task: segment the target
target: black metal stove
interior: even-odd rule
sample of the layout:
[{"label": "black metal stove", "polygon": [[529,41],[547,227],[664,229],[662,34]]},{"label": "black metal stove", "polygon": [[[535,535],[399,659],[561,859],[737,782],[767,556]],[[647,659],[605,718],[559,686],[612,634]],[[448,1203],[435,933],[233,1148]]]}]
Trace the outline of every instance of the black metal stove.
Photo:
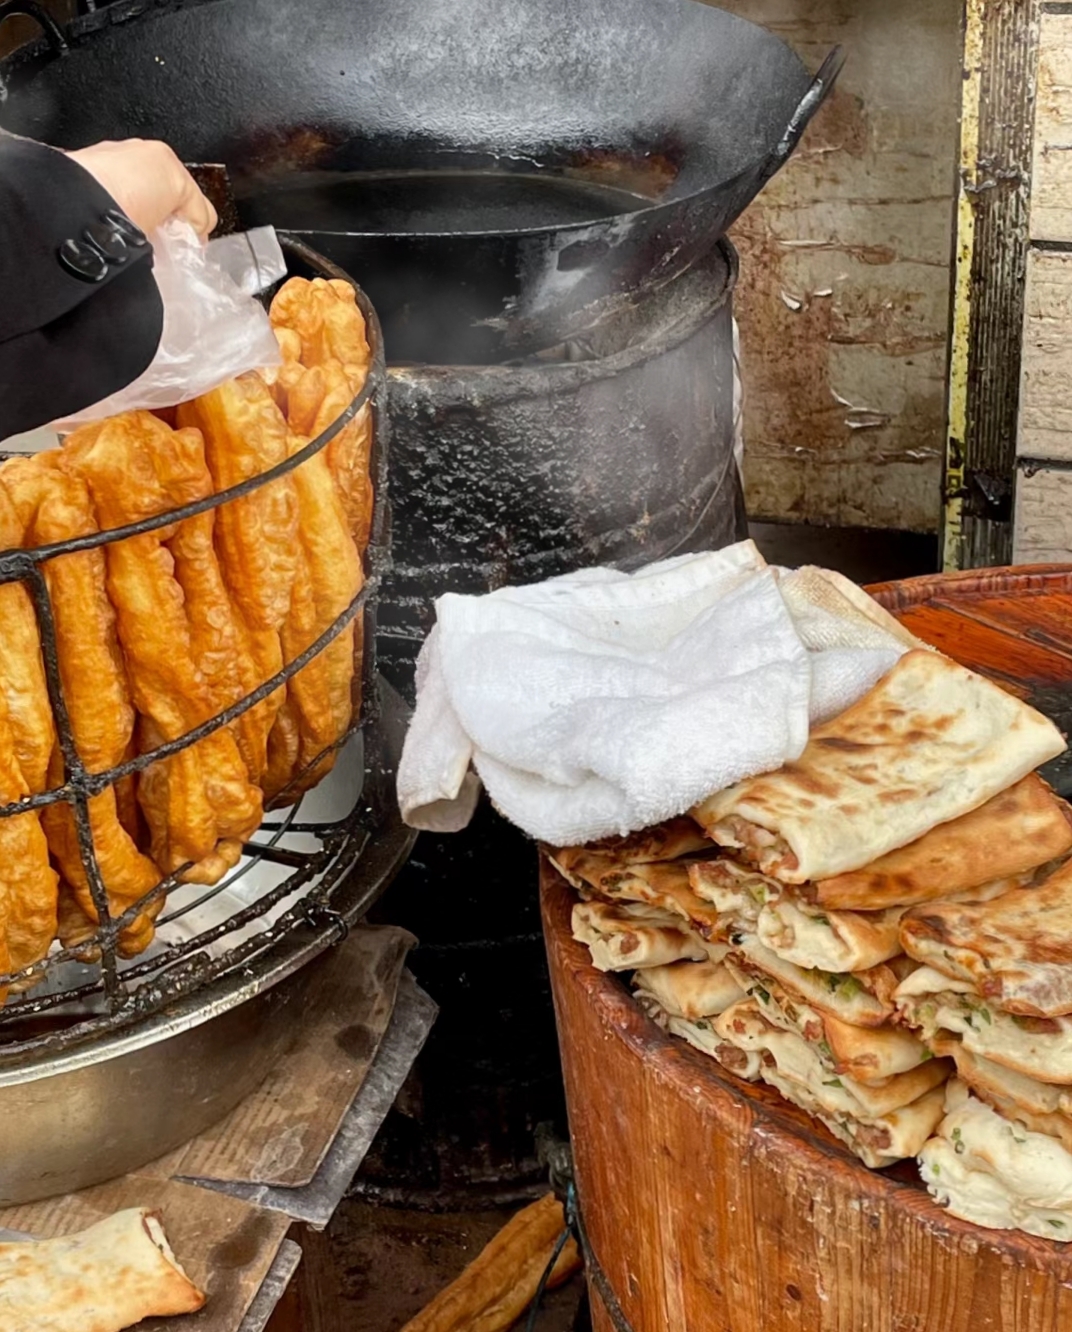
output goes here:
[{"label": "black metal stove", "polygon": [[[744,534],[744,510],[732,448],[732,295],[737,260],[720,236],[788,157],[835,79],[841,58],[834,52],[814,80],[784,44],[752,24],[691,0],[314,0],[283,7],[275,0],[120,0],[47,35],[0,65],[0,123],[68,147],[133,133],[168,138],[186,161],[227,165],[242,222],[271,221],[304,237],[362,281],[385,325],[392,441],[393,568],[386,573],[379,606],[380,666],[402,693],[412,695],[414,659],[443,591],[478,593],[600,563],[629,568],[676,553],[720,546]],[[537,916],[534,849],[485,807],[465,835],[420,838],[412,860],[380,908],[385,917],[410,926],[423,943],[410,964],[442,1011],[415,1078],[367,1167],[362,1187],[384,1198],[446,1206],[456,1194],[519,1195],[539,1176],[532,1140],[537,1121],[563,1118],[556,1044]],[[32,0],[9,0],[0,13],[33,11]]]}]

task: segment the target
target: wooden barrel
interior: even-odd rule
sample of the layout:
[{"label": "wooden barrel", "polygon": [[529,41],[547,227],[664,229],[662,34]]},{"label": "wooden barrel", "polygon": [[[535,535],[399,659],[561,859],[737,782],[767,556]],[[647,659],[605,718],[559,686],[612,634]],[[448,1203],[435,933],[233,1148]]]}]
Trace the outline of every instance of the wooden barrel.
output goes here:
[{"label": "wooden barrel", "polygon": [[[634,1004],[624,983],[591,967],[587,949],[570,938],[571,892],[546,861],[541,867],[543,916],[561,1045],[579,1199],[594,1254],[634,1332],[1066,1332],[1072,1331],[1072,1248],[1013,1232],[984,1230],[951,1217],[930,1200],[911,1161],[880,1173],[869,1171],[818,1126],[767,1088],[739,1082],[684,1042],[667,1036]],[[915,634],[1038,705],[1067,730],[1072,706],[1072,569],[1048,567],[929,577],[871,589]],[[595,1332],[614,1332],[594,1285],[591,1289]]]}]

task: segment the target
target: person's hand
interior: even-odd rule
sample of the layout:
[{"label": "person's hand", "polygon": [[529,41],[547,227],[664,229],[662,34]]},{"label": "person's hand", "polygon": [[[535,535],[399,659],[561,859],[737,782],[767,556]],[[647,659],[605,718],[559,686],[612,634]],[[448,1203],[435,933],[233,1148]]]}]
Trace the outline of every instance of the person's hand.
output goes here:
[{"label": "person's hand", "polygon": [[68,156],[89,172],[110,195],[129,219],[146,234],[150,234],[171,217],[178,217],[191,224],[202,239],[206,239],[217,223],[216,212],[171,148],[162,142],[130,139],[117,142],[102,142],[84,149],[70,152]]}]

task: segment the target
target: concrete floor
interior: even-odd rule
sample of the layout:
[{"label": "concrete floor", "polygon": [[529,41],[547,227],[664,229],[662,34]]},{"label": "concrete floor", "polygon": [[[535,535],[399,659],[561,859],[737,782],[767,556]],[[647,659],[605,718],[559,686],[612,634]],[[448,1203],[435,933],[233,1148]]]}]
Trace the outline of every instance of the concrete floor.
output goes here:
[{"label": "concrete floor", "polygon": [[[395,1332],[460,1272],[509,1217],[509,1210],[428,1215],[346,1200],[323,1237],[302,1237],[305,1256],[303,1276],[292,1296],[294,1321],[280,1324],[281,1332]],[[937,566],[936,538],[903,533],[884,533],[755,524],[751,533],[768,561],[789,566],[814,563],[833,568],[863,584],[933,572]],[[577,1317],[583,1286],[579,1279],[551,1296],[537,1324],[537,1332],[581,1332],[586,1320]]]}]

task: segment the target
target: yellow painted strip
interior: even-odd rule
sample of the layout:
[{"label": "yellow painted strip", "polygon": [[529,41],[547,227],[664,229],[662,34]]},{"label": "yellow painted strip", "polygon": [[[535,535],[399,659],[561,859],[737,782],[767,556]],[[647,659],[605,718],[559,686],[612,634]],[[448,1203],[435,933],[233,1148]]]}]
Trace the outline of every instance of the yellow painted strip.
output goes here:
[{"label": "yellow painted strip", "polygon": [[963,536],[963,500],[960,495],[964,482],[963,446],[967,432],[972,270],[975,242],[975,218],[971,192],[978,180],[980,94],[984,30],[988,0],[966,0],[964,20],[963,81],[954,263],[954,281],[951,329],[946,456],[944,477],[943,566],[947,571],[964,567],[966,560]]}]

